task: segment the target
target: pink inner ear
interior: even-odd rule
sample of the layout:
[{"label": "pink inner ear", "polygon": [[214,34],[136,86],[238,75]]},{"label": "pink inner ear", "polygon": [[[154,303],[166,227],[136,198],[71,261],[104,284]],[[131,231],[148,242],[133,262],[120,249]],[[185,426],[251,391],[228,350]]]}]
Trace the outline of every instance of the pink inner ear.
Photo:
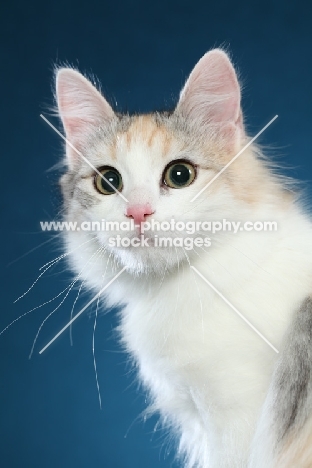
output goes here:
[{"label": "pink inner ear", "polygon": [[69,69],[62,69],[57,73],[56,88],[57,98],[59,113],[63,123],[67,138],[78,149],[84,145],[91,131],[98,126],[104,124],[115,116],[114,112],[103,96],[97,90],[85,77],[75,70]]},{"label": "pink inner ear", "polygon": [[240,89],[235,71],[228,57],[223,51],[216,49],[204,55],[197,64],[193,70],[180,96],[180,100],[177,107],[177,111],[181,112],[188,118],[201,121],[207,124],[213,124],[229,122],[241,123],[240,98]]}]

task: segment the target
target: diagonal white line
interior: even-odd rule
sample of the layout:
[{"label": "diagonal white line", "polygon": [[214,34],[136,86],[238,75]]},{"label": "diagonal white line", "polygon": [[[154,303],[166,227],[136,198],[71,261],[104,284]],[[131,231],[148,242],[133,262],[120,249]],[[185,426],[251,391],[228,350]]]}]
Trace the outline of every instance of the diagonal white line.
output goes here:
[{"label": "diagonal white line", "polygon": [[228,167],[248,148],[268,127],[277,119],[278,115],[274,115],[276,116],[270,120],[241,150],[234,156],[232,160],[231,160],[214,176],[212,180],[201,189],[198,194],[193,197],[190,201],[191,202],[195,201],[196,198],[201,195],[201,193],[207,189]]},{"label": "diagonal white line", "polygon": [[249,325],[249,326],[257,335],[261,337],[261,339],[267,343],[276,353],[280,352],[274,347],[270,341],[261,334],[257,328],[250,323],[228,300],[207,280],[194,266],[191,266],[191,270],[192,268],[197,274],[200,277],[212,288],[215,293],[219,295],[227,305],[229,305],[236,314]]},{"label": "diagonal white line", "polygon": [[43,347],[39,353],[40,354],[41,354],[59,337],[76,319],[97,299],[124,271],[127,267],[125,266],[122,270],[118,272],[113,279],[108,282],[87,304],[64,326],[48,343],[48,344]]},{"label": "diagonal white line", "polygon": [[41,114],[40,113],[40,117],[58,134],[75,152],[93,169],[97,174],[101,176],[101,178],[107,182],[111,187],[122,199],[128,203],[128,201],[125,196],[114,187],[110,182],[110,181],[105,178],[103,174],[100,173],[80,151],[76,149],[72,143],[60,132],[59,131],[47,118]]}]

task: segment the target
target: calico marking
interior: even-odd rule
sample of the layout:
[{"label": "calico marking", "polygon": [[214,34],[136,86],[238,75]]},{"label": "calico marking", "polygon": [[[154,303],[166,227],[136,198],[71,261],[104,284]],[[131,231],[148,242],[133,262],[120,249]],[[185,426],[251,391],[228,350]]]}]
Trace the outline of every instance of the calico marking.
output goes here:
[{"label": "calico marking", "polygon": [[[296,315],[279,361],[275,372],[274,383],[276,394],[274,404],[274,424],[276,428],[279,459],[277,467],[293,467],[312,468],[312,371],[312,297],[308,297],[303,302]],[[301,461],[299,466],[299,457]]]}]

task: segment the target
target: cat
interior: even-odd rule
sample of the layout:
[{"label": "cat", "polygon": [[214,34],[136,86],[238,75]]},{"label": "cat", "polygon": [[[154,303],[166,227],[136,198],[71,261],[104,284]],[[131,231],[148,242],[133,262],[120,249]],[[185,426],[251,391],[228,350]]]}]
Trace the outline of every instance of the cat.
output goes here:
[{"label": "cat", "polygon": [[[67,171],[61,178],[66,220],[74,220],[79,223],[103,220],[122,223],[132,219],[135,229],[91,232],[79,228],[65,233],[65,244],[71,266],[96,294],[111,281],[102,296],[107,307],[121,306],[119,331],[121,341],[137,368],[138,376],[150,396],[149,413],[156,412],[177,439],[177,457],[182,466],[189,468],[312,468],[312,224],[286,179],[278,175],[256,145],[246,134],[241,106],[241,90],[235,69],[227,53],[219,48],[206,53],[195,66],[181,92],[174,111],[135,115],[116,113],[107,101],[90,81],[73,68],[59,68],[56,74],[56,98],[59,115],[67,138],[66,151]],[[209,233],[207,245],[207,232],[200,227],[192,234],[178,230],[142,230],[150,222],[165,223],[173,220],[177,223],[229,220],[243,223],[274,221],[278,229],[269,231],[239,229],[235,234],[227,229]],[[120,239],[147,239],[148,245],[126,247],[115,243],[118,235]],[[161,247],[156,246],[156,238],[163,236],[181,242]],[[192,238],[193,248],[185,249],[185,238]],[[236,314],[233,307],[252,325],[254,330]]]}]

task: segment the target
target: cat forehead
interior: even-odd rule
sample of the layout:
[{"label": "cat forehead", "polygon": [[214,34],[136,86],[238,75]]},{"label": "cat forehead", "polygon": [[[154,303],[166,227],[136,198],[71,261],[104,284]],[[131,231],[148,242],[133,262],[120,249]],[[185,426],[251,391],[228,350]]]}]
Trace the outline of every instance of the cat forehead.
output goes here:
[{"label": "cat forehead", "polygon": [[109,138],[101,138],[100,134],[92,150],[94,161],[98,164],[105,158],[109,158],[112,163],[121,161],[124,165],[128,162],[145,162],[153,165],[162,164],[182,151],[186,147],[184,141],[178,137],[167,117],[158,115],[138,115],[127,119],[126,121],[121,120],[119,125],[117,125]]},{"label": "cat forehead", "polygon": [[166,127],[165,120],[161,121],[152,115],[141,115],[133,118],[129,126],[126,131],[118,134],[112,148],[114,150],[112,153],[112,157],[116,157],[123,154],[134,157],[142,152],[147,155],[156,156],[165,158],[180,145],[173,133]]}]

